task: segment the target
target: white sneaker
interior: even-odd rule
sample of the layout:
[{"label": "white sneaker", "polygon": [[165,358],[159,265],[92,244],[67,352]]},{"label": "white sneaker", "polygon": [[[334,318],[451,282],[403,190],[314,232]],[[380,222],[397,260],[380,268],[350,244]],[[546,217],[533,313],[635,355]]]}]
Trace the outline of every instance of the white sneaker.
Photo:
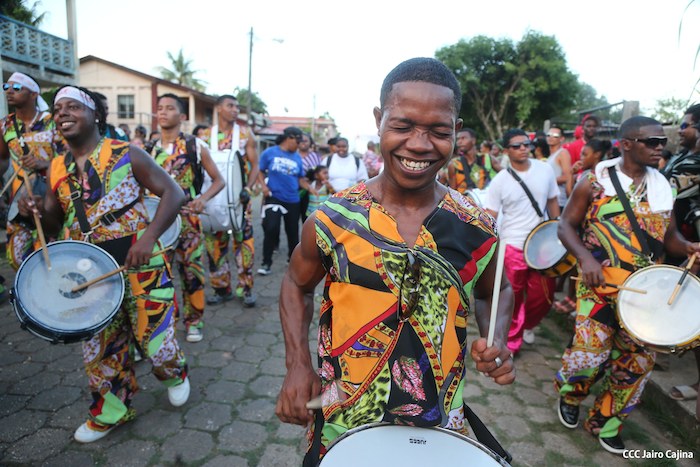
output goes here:
[{"label": "white sneaker", "polygon": [[187,341],[190,342],[194,343],[199,342],[203,339],[203,334],[201,329],[193,326],[191,326],[188,330],[186,338]]},{"label": "white sneaker", "polygon": [[102,431],[93,429],[89,427],[88,422],[85,422],[77,428],[74,434],[74,439],[81,443],[90,443],[98,440],[103,438],[109,434],[114,428],[114,427]]},{"label": "white sneaker", "polygon": [[526,329],[523,333],[523,341],[527,344],[534,344],[535,340],[535,334],[533,330],[531,330]]},{"label": "white sneaker", "polygon": [[169,402],[175,407],[179,407],[185,404],[189,398],[190,390],[190,386],[189,379],[187,376],[184,381],[178,385],[174,386],[168,388],[168,394]]}]

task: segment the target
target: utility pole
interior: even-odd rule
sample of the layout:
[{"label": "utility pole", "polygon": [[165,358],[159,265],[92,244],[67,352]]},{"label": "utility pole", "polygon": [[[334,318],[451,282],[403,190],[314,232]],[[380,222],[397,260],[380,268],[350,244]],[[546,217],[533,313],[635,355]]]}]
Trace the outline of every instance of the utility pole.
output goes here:
[{"label": "utility pole", "polygon": [[246,107],[247,118],[249,124],[253,125],[252,118],[252,63],[253,41],[253,27],[251,27],[249,34],[249,62],[248,85],[248,93]]}]

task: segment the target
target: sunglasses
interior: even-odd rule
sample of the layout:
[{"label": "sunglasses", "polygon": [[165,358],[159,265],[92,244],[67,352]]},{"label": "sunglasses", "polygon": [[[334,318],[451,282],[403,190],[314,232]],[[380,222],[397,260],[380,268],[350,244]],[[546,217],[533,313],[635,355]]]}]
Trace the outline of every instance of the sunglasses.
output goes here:
[{"label": "sunglasses", "polygon": [[649,138],[624,138],[630,141],[638,142],[644,144],[648,148],[653,149],[659,146],[666,146],[668,139],[667,137],[651,137]]},{"label": "sunglasses", "polygon": [[684,123],[681,123],[679,128],[680,130],[684,130],[692,126],[691,124],[687,122],[682,122]]},{"label": "sunglasses", "polygon": [[4,91],[8,91],[11,87],[14,91],[20,91],[23,89],[23,85],[19,83],[11,83],[13,84],[7,83],[3,83],[2,87]]},{"label": "sunglasses", "polygon": [[421,269],[421,261],[416,257],[412,251],[407,250],[407,262],[403,273],[403,277],[399,291],[399,302],[397,308],[397,317],[400,322],[405,322],[412,316],[418,302],[420,289]]},{"label": "sunglasses", "polygon": [[522,143],[517,143],[509,144],[507,147],[511,149],[519,149],[523,147],[525,148],[529,148],[531,147],[531,143],[529,142],[520,142]]},{"label": "sunglasses", "polygon": [[562,135],[550,133],[546,134],[547,137],[560,138]]}]

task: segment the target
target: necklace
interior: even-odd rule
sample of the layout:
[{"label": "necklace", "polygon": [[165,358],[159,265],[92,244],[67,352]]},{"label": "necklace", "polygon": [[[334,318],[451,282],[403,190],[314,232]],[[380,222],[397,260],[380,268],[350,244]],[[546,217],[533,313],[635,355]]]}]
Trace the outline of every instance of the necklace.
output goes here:
[{"label": "necklace", "polygon": [[645,198],[647,193],[647,176],[646,173],[635,190],[630,197],[631,203],[637,205],[641,202],[641,200]]}]

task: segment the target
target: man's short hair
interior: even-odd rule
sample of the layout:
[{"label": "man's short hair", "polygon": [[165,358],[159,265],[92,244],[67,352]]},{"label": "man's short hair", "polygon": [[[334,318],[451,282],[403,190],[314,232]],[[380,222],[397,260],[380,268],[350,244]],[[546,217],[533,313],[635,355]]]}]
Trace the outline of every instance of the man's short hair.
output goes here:
[{"label": "man's short hair", "polygon": [[636,138],[639,136],[639,132],[642,127],[649,126],[654,126],[656,125],[661,126],[660,122],[652,118],[643,116],[634,116],[624,121],[620,126],[618,133],[618,139],[627,139]]},{"label": "man's short hair", "polygon": [[692,118],[694,123],[700,123],[700,104],[695,104],[691,106],[685,111],[684,115],[691,115]]},{"label": "man's short hair", "polygon": [[172,93],[165,93],[157,98],[157,103],[159,103],[162,99],[166,98],[170,98],[176,101],[178,109],[181,114],[186,112],[184,104],[178,96]]},{"label": "man's short hair", "polygon": [[407,60],[401,63],[391,70],[384,80],[381,88],[380,97],[380,108],[383,109],[392,90],[394,84],[405,82],[426,82],[446,87],[452,90],[454,95],[453,100],[454,114],[458,115],[461,108],[462,93],[458,82],[453,72],[441,62],[432,58],[419,57]]},{"label": "man's short hair", "polygon": [[230,99],[236,102],[238,102],[237,98],[234,96],[229,94],[225,94],[220,96],[216,99],[216,104],[217,106],[223,103],[225,100]]},{"label": "man's short hair", "polygon": [[503,136],[503,146],[504,148],[508,146],[513,138],[517,136],[524,136],[529,138],[527,134],[524,130],[518,128],[514,128],[506,131]]},{"label": "man's short hair", "polygon": [[338,141],[338,138],[336,137],[332,137],[327,140],[327,144],[330,146],[332,145],[336,145]]},{"label": "man's short hair", "polygon": [[463,127],[457,132],[457,136],[458,135],[465,132],[469,134],[472,139],[476,139],[476,132],[472,129],[467,127]]},{"label": "man's short hair", "polygon": [[337,137],[336,145],[343,141],[347,144],[349,145],[349,142],[347,138],[343,137],[339,137],[338,139]]}]

